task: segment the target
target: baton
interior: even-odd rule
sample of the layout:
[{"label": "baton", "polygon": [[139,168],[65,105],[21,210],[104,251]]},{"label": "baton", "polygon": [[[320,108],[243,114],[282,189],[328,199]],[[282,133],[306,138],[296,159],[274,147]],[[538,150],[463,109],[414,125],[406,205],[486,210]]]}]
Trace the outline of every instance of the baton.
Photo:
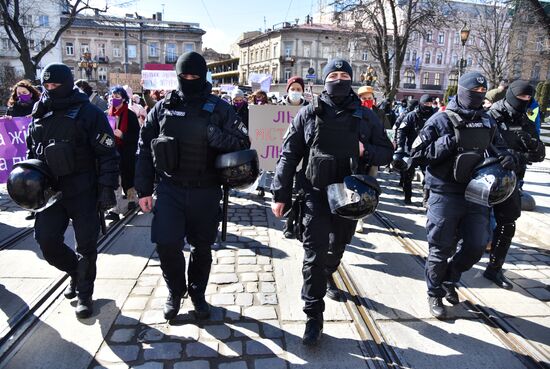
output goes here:
[{"label": "baton", "polygon": [[222,230],[221,239],[224,243],[226,241],[227,227],[227,219],[228,207],[229,193],[229,189],[227,185],[223,185],[223,209]]}]

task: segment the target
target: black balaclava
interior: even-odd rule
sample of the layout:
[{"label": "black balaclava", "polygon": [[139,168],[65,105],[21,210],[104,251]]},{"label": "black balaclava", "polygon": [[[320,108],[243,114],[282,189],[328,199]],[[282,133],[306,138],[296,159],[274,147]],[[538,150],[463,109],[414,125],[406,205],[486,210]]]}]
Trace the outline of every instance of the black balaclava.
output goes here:
[{"label": "black balaclava", "polygon": [[466,109],[475,110],[481,109],[485,96],[485,92],[470,91],[475,88],[482,87],[487,88],[487,82],[485,77],[478,72],[470,72],[461,76],[458,82],[458,93],[457,91],[458,102],[460,106]]},{"label": "black balaclava", "polygon": [[62,85],[52,90],[45,89],[48,96],[53,100],[65,98],[71,95],[73,91],[74,87],[74,82],[72,73],[68,66],[64,64],[58,63],[49,63],[44,69],[42,73],[41,80],[42,86],[46,83],[59,83]]},{"label": "black balaclava", "polygon": [[433,102],[433,98],[429,95],[425,94],[421,96],[418,107],[419,111],[422,115],[431,115],[433,112],[433,108],[428,106],[425,106],[424,103]]},{"label": "black balaclava", "polygon": [[534,93],[534,89],[528,82],[520,80],[516,80],[509,86],[507,90],[505,99],[507,103],[519,113],[525,113],[532,99],[525,101],[517,98],[517,96],[522,95],[529,95],[532,97]]},{"label": "black balaclava", "polygon": [[[353,72],[351,67],[349,63],[342,59],[333,59],[324,67],[323,72],[324,79],[325,83],[325,89],[335,104],[339,104],[345,101],[350,94],[351,90],[351,84],[353,76]],[[348,80],[342,80],[340,79],[332,81],[326,81],[327,77],[330,73],[335,71],[339,71],[348,73],[352,79]]]},{"label": "black balaclava", "polygon": [[[182,54],[178,59],[176,65],[176,70],[179,88],[186,97],[196,97],[202,95],[205,87],[206,81],[207,68],[205,59],[199,54],[193,51]],[[180,74],[188,74],[197,75],[201,78],[194,80],[187,80],[181,77]]]}]

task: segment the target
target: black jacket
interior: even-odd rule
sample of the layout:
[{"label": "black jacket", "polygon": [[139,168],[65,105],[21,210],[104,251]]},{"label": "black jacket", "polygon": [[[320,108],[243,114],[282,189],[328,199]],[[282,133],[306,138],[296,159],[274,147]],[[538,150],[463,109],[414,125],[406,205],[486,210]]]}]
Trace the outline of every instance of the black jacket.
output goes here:
[{"label": "black jacket", "polygon": [[[301,108],[286,132],[283,143],[282,153],[279,159],[271,188],[274,194],[274,201],[288,203],[291,197],[294,174],[297,166],[303,158],[307,157],[312,144],[315,133],[316,117],[313,104]],[[364,155],[360,159],[360,167],[371,166],[380,166],[389,164],[392,159],[393,147],[385,132],[381,123],[377,117],[370,109],[360,106],[360,100],[355,94],[351,95],[348,103],[341,111],[336,109],[328,94],[324,91],[319,99],[327,115],[344,114],[352,120],[355,111],[360,108],[363,114],[359,129],[359,140],[364,146],[365,150]]]},{"label": "black jacket", "polygon": [[32,113],[34,102],[33,102],[29,104],[24,104],[17,100],[13,106],[9,106],[7,110],[6,115],[14,117],[22,117],[30,115]]},{"label": "black jacket", "polygon": [[[215,97],[216,103],[212,114],[217,116],[217,124],[209,124],[208,129],[208,147],[213,153],[218,154],[246,149],[250,147],[247,128],[244,128],[240,119],[235,113],[233,107],[220,98]],[[160,122],[164,119],[165,113],[164,99],[157,103],[149,113],[146,121],[141,129],[139,138],[136,165],[135,187],[139,197],[151,196],[154,191],[154,185],[156,173],[151,148],[151,141],[160,135]],[[185,110],[193,110],[197,113],[201,112],[211,90],[211,86],[208,82],[203,95],[200,99],[188,101],[180,91],[172,91],[182,97],[181,108]],[[158,172],[161,180],[166,178],[165,174]]]}]

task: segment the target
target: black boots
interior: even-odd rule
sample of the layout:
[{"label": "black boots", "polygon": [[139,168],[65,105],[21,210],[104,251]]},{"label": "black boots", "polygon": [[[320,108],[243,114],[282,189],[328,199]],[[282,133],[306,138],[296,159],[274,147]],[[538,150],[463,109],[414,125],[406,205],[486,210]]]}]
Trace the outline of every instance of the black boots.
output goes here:
[{"label": "black boots", "polygon": [[199,296],[197,297],[192,297],[191,299],[195,310],[195,314],[198,319],[207,319],[210,315],[210,308],[209,304],[205,301],[205,297],[203,296]]},{"label": "black boots", "polygon": [[72,299],[76,297],[77,293],[77,279],[76,272],[74,275],[70,273],[70,278],[68,286],[66,288],[63,293],[66,299]]},{"label": "black boots", "polygon": [[515,223],[508,223],[504,224],[497,224],[493,232],[493,236],[492,245],[490,253],[489,263],[483,274],[484,277],[492,281],[501,288],[508,289],[512,289],[513,287],[512,283],[505,277],[502,271],[502,267],[504,263],[514,235],[515,233]]},{"label": "black boots", "polygon": [[445,291],[446,291],[446,295],[445,297],[448,302],[453,305],[457,305],[460,302],[454,283],[448,282],[444,282],[442,286]]},{"label": "black boots", "polygon": [[496,269],[489,265],[486,269],[483,274],[484,277],[494,282],[497,286],[501,288],[510,290],[513,289],[513,286],[510,280],[509,280],[505,277],[501,268]]},{"label": "black boots", "polygon": [[433,297],[429,296],[428,299],[429,306],[430,312],[435,318],[440,319],[444,318],[446,315],[446,309],[444,305],[443,306],[442,298],[438,297]]},{"label": "black boots", "polygon": [[93,309],[93,302],[91,297],[85,298],[80,298],[79,296],[75,312],[77,318],[82,319],[88,318],[92,315]]},{"label": "black boots", "polygon": [[310,346],[316,345],[320,339],[323,329],[323,317],[322,313],[320,314],[312,315],[308,315],[306,323],[305,331],[303,337],[302,343],[305,345]]},{"label": "black boots", "polygon": [[164,317],[165,319],[170,320],[174,319],[177,315],[180,309],[182,296],[178,295],[177,295],[170,293],[166,301],[163,309]]},{"label": "black boots", "polygon": [[331,299],[335,301],[340,301],[341,296],[340,291],[336,285],[332,275],[328,275],[327,278],[327,283],[326,296]]}]

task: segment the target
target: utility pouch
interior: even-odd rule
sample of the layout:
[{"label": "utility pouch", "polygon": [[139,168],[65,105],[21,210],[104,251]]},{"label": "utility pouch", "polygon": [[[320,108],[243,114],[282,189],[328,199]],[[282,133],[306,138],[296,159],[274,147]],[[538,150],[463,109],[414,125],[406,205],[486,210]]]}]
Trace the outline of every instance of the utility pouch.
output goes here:
[{"label": "utility pouch", "polygon": [[483,155],[476,152],[467,152],[458,155],[455,159],[453,171],[454,178],[457,182],[462,183],[469,183],[472,177],[473,172],[477,165],[483,161]]},{"label": "utility pouch", "polygon": [[56,177],[61,177],[66,176],[75,172],[76,163],[75,160],[75,150],[72,144],[69,142],[57,141],[59,142],[53,142],[44,148],[44,155],[47,163],[52,173]]},{"label": "utility pouch", "polygon": [[324,188],[329,185],[336,182],[336,180],[338,173],[338,167],[336,158],[331,155],[323,154],[318,152],[314,152],[309,157],[308,163],[305,174],[307,178],[315,188]]},{"label": "utility pouch", "polygon": [[160,137],[153,139],[151,143],[151,147],[153,156],[153,162],[156,169],[162,172],[171,173],[175,171],[178,167],[179,161],[179,153],[178,144],[177,140],[173,137],[165,136],[160,136]]}]

